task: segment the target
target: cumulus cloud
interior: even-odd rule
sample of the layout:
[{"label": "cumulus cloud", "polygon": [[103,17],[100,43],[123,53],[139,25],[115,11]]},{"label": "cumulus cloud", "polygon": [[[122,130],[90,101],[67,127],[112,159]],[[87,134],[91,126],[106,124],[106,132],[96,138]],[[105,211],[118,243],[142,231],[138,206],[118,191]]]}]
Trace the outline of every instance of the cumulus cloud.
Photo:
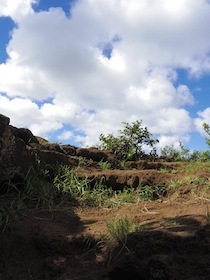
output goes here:
[{"label": "cumulus cloud", "polygon": [[35,0],[0,0],[0,16],[7,16],[11,17],[14,21],[18,21],[22,18],[28,14],[32,14],[33,12],[33,10],[31,6],[32,4],[36,4],[37,1]]},{"label": "cumulus cloud", "polygon": [[[165,144],[165,139],[187,139],[194,125],[186,106],[194,106],[194,99],[188,85],[176,84],[178,78],[177,69],[185,69],[192,75],[197,77],[210,71],[210,35],[207,27],[210,23],[210,5],[208,1],[202,0],[156,0],[132,0],[128,1],[120,0],[84,0],[76,2],[71,11],[71,17],[67,17],[62,8],[53,8],[46,11],[35,13],[32,8],[33,0],[20,0],[16,1],[0,0],[0,16],[10,15],[17,23],[7,48],[8,58],[6,62],[0,65],[0,91],[5,94],[0,97],[7,103],[7,107],[0,105],[3,112],[12,117],[13,123],[26,124],[35,134],[46,135],[69,125],[75,129],[76,139],[86,145],[94,145],[100,133],[116,132],[122,121],[134,121],[139,118],[150,128],[152,133],[161,134],[160,140]],[[71,133],[67,130],[60,134],[60,138],[66,139],[72,137]],[[22,104],[17,106],[17,99]],[[19,115],[19,110],[26,118]]]},{"label": "cumulus cloud", "polygon": [[205,110],[201,111],[198,112],[198,116],[194,121],[195,127],[202,135],[206,135],[205,134],[203,127],[203,123],[205,123],[210,124],[210,107],[207,107]]},{"label": "cumulus cloud", "polygon": [[65,140],[69,140],[67,141],[71,140],[74,135],[72,131],[68,131],[64,130],[59,136],[58,134],[58,139],[62,141]]}]

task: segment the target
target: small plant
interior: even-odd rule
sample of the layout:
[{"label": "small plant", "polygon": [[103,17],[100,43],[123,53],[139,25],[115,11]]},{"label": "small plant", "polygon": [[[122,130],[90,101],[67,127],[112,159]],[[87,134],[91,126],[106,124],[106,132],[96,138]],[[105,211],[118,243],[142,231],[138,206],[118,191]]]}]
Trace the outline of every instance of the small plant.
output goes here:
[{"label": "small plant", "polygon": [[0,230],[3,232],[8,225],[14,220],[18,218],[23,216],[25,211],[26,211],[26,204],[23,197],[20,196],[14,197],[12,199],[7,196],[2,196],[0,202]]},{"label": "small plant", "polygon": [[86,165],[85,160],[81,155],[79,158],[79,161],[78,166],[81,167],[82,167]]},{"label": "small plant", "polygon": [[103,171],[108,170],[112,169],[111,168],[111,163],[106,161],[107,162],[101,161],[99,162],[99,166]]},{"label": "small plant", "polygon": [[170,172],[169,169],[168,169],[165,167],[161,168],[159,170],[160,173],[169,173]]},{"label": "small plant", "polygon": [[127,217],[123,217],[123,218],[112,220],[107,221],[107,227],[109,235],[111,238],[111,239],[124,246],[126,246],[128,234],[133,232],[141,230],[141,228],[140,226],[136,224],[131,222]]},{"label": "small plant", "polygon": [[62,166],[54,180],[54,186],[59,192],[62,199],[63,203],[71,203],[82,206],[103,206],[110,207],[110,198],[113,194],[113,190],[103,185],[103,177],[93,185],[93,182],[84,177],[79,176],[76,169],[71,169],[66,166]]},{"label": "small plant", "polygon": [[166,192],[166,187],[162,184],[154,186],[147,185],[138,187],[136,191],[137,191],[138,196],[140,200],[150,200],[152,201],[156,199],[160,198],[160,197],[165,195],[167,191]]},{"label": "small plant", "polygon": [[123,170],[125,169],[125,166],[126,160],[121,160],[119,163],[119,168]]},{"label": "small plant", "polygon": [[178,180],[173,180],[175,181],[170,181],[168,188],[173,190],[177,190],[181,185],[182,183]]}]

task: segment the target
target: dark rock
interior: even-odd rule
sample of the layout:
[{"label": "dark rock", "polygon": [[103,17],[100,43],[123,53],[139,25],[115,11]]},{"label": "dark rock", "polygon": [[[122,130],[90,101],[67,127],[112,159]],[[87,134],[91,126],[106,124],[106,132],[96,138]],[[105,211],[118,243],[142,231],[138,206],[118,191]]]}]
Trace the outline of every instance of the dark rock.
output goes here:
[{"label": "dark rock", "polygon": [[32,133],[29,129],[25,128],[19,128],[18,131],[18,137],[22,139],[26,144],[33,143],[37,143],[38,145],[39,141],[37,139]]},{"label": "dark rock", "polygon": [[36,175],[34,170],[37,170],[37,166],[39,163],[41,169],[45,169],[50,170],[51,174],[59,165],[67,165],[72,167],[76,163],[75,159],[71,160],[70,156],[66,154],[64,150],[57,144],[51,144],[41,145],[37,139],[32,133],[29,129],[23,128],[17,128],[9,125],[9,118],[8,118],[0,114],[0,184],[6,181],[16,180],[17,177],[23,180],[30,175]]},{"label": "dark rock", "polygon": [[74,146],[68,145],[61,145],[61,149],[65,152],[65,154],[73,156],[77,155],[76,154],[76,152],[78,148]]},{"label": "dark rock", "polygon": [[89,159],[93,159],[92,160],[97,162],[104,161],[104,162],[106,161],[113,162],[114,158],[114,156],[112,152],[108,150],[99,150],[96,148],[78,148],[76,152],[76,155],[79,156]]},{"label": "dark rock", "polygon": [[1,114],[0,115],[0,122],[4,123],[5,125],[9,125],[10,121],[11,120],[7,117]]},{"label": "dark rock", "polygon": [[8,123],[0,122],[0,182],[7,180],[9,180],[14,177],[18,173],[24,178],[28,172],[31,167],[35,164],[35,158],[33,154],[28,150],[26,148],[25,142],[14,134],[14,129]]}]

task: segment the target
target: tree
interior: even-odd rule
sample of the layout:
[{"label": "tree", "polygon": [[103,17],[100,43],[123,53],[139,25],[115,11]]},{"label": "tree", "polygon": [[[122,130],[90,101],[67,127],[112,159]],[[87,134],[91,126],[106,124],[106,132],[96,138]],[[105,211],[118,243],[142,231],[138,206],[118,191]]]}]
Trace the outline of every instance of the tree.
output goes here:
[{"label": "tree", "polygon": [[102,134],[100,135],[99,139],[102,143],[99,148],[112,150],[119,160],[135,160],[142,159],[148,156],[148,155],[144,150],[145,147],[149,148],[149,156],[153,157],[156,156],[156,151],[155,144],[160,141],[156,139],[152,139],[152,134],[149,132],[147,127],[142,127],[142,121],[137,121],[131,123],[130,125],[128,122],[123,122],[124,129],[118,131],[119,135],[115,137],[113,134],[109,134],[106,136]]},{"label": "tree", "polygon": [[205,132],[207,133],[208,137],[206,139],[206,143],[209,147],[210,149],[210,125],[206,124],[208,123],[203,123],[203,127]]},{"label": "tree", "polygon": [[189,149],[186,147],[184,145],[182,141],[179,141],[179,148],[175,149],[174,145],[173,144],[169,146],[170,145],[164,146],[166,147],[161,148],[161,156],[166,157],[174,158],[172,159],[175,161],[185,161],[189,160],[191,156],[190,149]]}]

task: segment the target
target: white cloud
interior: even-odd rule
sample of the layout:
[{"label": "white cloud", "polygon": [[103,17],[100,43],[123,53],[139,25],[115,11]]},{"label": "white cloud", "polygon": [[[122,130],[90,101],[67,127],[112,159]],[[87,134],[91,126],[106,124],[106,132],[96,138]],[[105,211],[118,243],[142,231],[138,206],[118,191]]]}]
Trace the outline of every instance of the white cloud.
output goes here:
[{"label": "white cloud", "polygon": [[68,131],[64,130],[59,136],[58,134],[58,139],[61,140],[71,140],[72,139],[74,135],[72,131]]},{"label": "white cloud", "polygon": [[206,135],[205,134],[203,127],[203,123],[206,123],[210,125],[210,107],[207,107],[205,110],[198,112],[198,116],[199,117],[195,118],[194,122],[196,130],[200,132],[202,135]]},{"label": "white cloud", "polygon": [[28,14],[32,14],[33,12],[33,8],[32,10],[31,5],[36,3],[38,1],[34,0],[0,0],[0,16],[10,16],[14,21],[18,21],[22,18]]},{"label": "white cloud", "polygon": [[[8,95],[0,97],[7,101],[7,107],[1,106],[2,110],[14,119],[14,123],[22,123],[25,113],[25,123],[35,134],[46,135],[69,124],[75,129],[84,134],[76,137],[85,144],[93,145],[100,133],[104,133],[117,131],[122,121],[134,121],[139,118],[150,128],[152,133],[162,133],[161,139],[186,139],[193,126],[193,122],[185,106],[194,105],[194,99],[187,85],[175,85],[178,68],[186,69],[193,75],[197,76],[210,71],[210,35],[207,27],[210,23],[210,4],[204,0],[169,0],[129,0],[83,0],[76,3],[71,13],[71,18],[67,17],[62,9],[54,8],[48,11],[36,13],[32,10],[31,5],[34,1],[19,0],[13,1],[0,0],[0,15],[10,15],[17,23],[7,48],[9,58],[5,63],[0,65],[0,91]],[[15,105],[18,99],[24,107],[20,116]],[[109,46],[110,58],[104,56],[103,47]],[[41,107],[36,105],[37,101],[42,101]],[[58,137],[67,137],[65,132]],[[52,97],[52,102],[45,101]]]},{"label": "white cloud", "polygon": [[18,98],[10,99],[5,96],[1,95],[0,96],[0,112],[5,115],[9,117],[10,117],[11,123],[13,125],[18,127],[22,127],[29,126],[34,122],[39,122],[39,109],[37,105],[29,99],[24,99]]}]

